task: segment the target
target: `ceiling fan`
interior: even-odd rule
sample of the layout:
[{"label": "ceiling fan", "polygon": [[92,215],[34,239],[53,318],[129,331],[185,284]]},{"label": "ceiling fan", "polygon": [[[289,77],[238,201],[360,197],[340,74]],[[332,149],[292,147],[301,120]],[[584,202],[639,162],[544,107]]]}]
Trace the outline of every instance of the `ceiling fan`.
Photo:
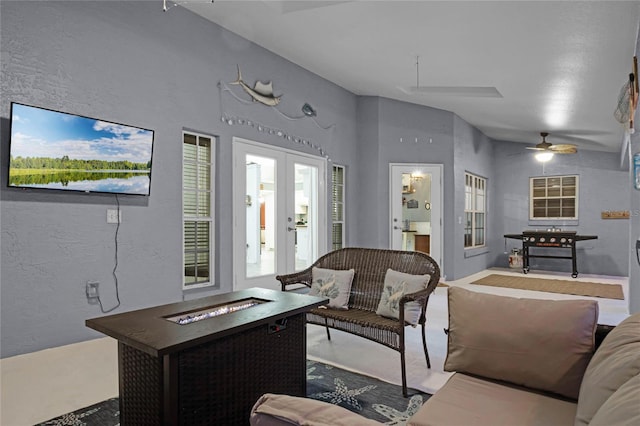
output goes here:
[{"label": "ceiling fan", "polygon": [[576,145],[572,144],[552,144],[546,141],[546,137],[550,134],[547,132],[541,132],[540,134],[542,137],[542,142],[533,147],[525,147],[528,149],[559,154],[572,154],[577,153],[577,149]]}]

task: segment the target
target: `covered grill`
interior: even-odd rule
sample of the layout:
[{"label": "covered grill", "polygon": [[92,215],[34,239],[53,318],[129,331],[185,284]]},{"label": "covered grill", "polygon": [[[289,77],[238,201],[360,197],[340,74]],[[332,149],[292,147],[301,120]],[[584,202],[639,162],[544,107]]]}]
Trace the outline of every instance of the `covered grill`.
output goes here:
[{"label": "covered grill", "polygon": [[[525,231],[520,234],[505,234],[504,238],[517,239],[522,240],[523,269],[523,273],[527,274],[530,268],[529,263],[529,258],[547,258],[568,259],[572,259],[572,278],[578,277],[577,265],[576,242],[586,240],[596,239],[599,237],[592,235],[577,235],[577,231],[565,231],[557,229],[544,231],[530,230]],[[565,248],[571,250],[571,256],[547,255],[531,254],[529,249],[533,247],[540,248]]]}]

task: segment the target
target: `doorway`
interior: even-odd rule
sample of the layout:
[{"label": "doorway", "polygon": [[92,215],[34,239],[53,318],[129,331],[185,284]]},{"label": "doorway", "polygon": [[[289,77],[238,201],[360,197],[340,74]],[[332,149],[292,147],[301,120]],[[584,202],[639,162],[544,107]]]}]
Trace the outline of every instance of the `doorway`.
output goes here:
[{"label": "doorway", "polygon": [[233,204],[234,226],[233,234],[234,256],[234,290],[255,287],[281,289],[274,276],[304,269],[313,263],[321,253],[325,252],[327,231],[326,222],[326,160],[234,137],[233,144],[234,171],[233,176],[234,199]]},{"label": "doorway", "polygon": [[442,165],[393,163],[390,166],[390,245],[392,249],[424,252],[430,255],[442,269],[442,214],[443,210],[442,193]]}]

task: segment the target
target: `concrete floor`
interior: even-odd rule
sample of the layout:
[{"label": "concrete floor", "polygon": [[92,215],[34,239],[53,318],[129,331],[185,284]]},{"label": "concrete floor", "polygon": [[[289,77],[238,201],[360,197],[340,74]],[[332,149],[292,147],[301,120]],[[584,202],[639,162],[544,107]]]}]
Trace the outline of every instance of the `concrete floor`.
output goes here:
[{"label": "concrete floor", "polygon": [[[32,425],[118,395],[117,344],[115,340],[107,337],[45,350],[0,360],[1,384],[0,424],[7,426]],[[367,340],[338,332],[332,332],[332,342],[327,342],[324,328],[310,325],[308,329],[308,354],[309,358],[331,363],[337,366],[377,377],[393,383],[400,383],[399,353]],[[431,297],[428,306],[427,340],[432,366],[430,370],[426,369],[419,329],[408,329],[407,345],[408,386],[433,393],[445,383],[450,374],[442,370],[446,352],[446,337],[443,332],[448,323],[446,288],[440,286]],[[622,284],[625,297],[625,301],[596,298],[588,298],[599,301],[600,323],[616,325],[628,315],[628,279],[623,277],[590,276],[581,274],[577,281],[592,281],[610,284]],[[492,273],[521,274],[512,270],[496,268],[484,271],[447,284],[460,286],[477,291],[516,297],[547,299],[573,299],[582,297],[471,285],[472,281]],[[533,272],[529,276],[571,280],[567,273]],[[365,363],[361,362],[363,353],[367,354]]]}]

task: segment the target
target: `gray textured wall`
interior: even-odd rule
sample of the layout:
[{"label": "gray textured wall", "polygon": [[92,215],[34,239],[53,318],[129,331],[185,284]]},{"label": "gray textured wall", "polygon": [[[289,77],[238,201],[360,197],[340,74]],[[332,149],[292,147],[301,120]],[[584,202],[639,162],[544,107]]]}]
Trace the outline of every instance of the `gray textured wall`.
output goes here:
[{"label": "gray textured wall", "polygon": [[[121,305],[119,312],[232,290],[232,135],[313,154],[318,151],[244,126],[228,126],[220,121],[221,112],[244,117],[313,140],[337,163],[347,167],[347,246],[389,247],[389,162],[444,164],[444,272],[450,280],[505,262],[501,235],[528,227],[525,204],[529,174],[538,174],[535,163],[523,158],[522,145],[488,141],[486,137],[450,112],[379,98],[359,97],[181,8],[162,13],[160,2],[42,2],[0,2],[1,45],[0,117],[2,150],[0,198],[1,244],[1,358],[100,336],[83,326],[85,319],[101,315],[96,306],[88,305],[83,291],[87,280],[99,280],[106,306],[113,304],[114,226],[106,224],[105,210],[114,206],[114,196],[8,190],[6,186],[10,101],[16,101],[153,129],[155,136],[151,197],[120,197],[124,216],[119,236],[119,275]],[[181,133],[184,128],[219,136],[216,148],[216,290],[182,293],[181,144]],[[616,170],[607,154],[582,152],[567,164],[550,166],[555,172],[580,173],[583,184],[596,191],[581,199],[580,232],[602,234],[592,250],[599,260],[593,267],[594,272],[626,276],[628,225],[606,224],[607,238],[598,217],[604,198],[610,206],[628,202],[628,192],[614,190],[622,184],[627,188],[627,174]],[[462,229],[456,218],[463,215],[462,189],[466,170],[489,178],[490,210],[487,253],[463,258]],[[289,115],[299,115],[301,104],[309,102],[318,110],[318,123],[336,126],[332,131],[323,130],[308,120],[288,121],[266,107],[242,104],[218,90],[217,83],[235,80],[238,63],[247,82],[272,79],[276,92],[284,94],[279,109]],[[418,136],[420,144],[409,142]]]},{"label": "gray textured wall", "polygon": [[[605,210],[623,210],[628,203],[627,172],[620,169],[618,154],[581,150],[576,155],[557,155],[544,166],[532,158],[533,154],[517,144],[496,141],[494,145],[495,174],[492,189],[492,202],[497,217],[493,237],[497,239],[496,250],[492,252],[493,264],[506,267],[508,255],[504,253],[504,241],[500,236],[506,233],[518,233],[526,229],[545,229],[549,226],[541,222],[529,222],[529,177],[574,174],[579,175],[579,221],[575,222],[548,222],[568,230],[575,230],[582,235],[598,235],[598,239],[577,243],[578,269],[580,273],[627,276],[629,266],[627,253],[629,221],[623,220],[601,220],[601,212]],[[571,272],[570,260],[550,259],[532,259],[531,268]],[[507,253],[513,247],[522,247],[518,240],[507,240]],[[571,255],[567,250],[558,250],[557,255]],[[546,250],[548,255],[553,252]]]},{"label": "gray textured wall", "polygon": [[[453,193],[455,206],[455,215],[452,219],[454,229],[453,238],[448,241],[450,248],[450,258],[454,265],[452,279],[458,279],[493,266],[491,254],[497,250],[495,230],[499,212],[493,210],[494,189],[496,184],[495,179],[495,170],[493,144],[486,136],[457,116],[454,118],[454,174],[455,184]],[[464,249],[464,234],[465,218],[464,214],[465,202],[465,171],[487,179],[487,198],[486,247],[477,249]]]},{"label": "gray textured wall", "polygon": [[[378,191],[376,195],[379,207],[377,213],[377,225],[381,231],[380,239],[382,247],[389,247],[389,233],[392,226],[389,209],[389,163],[410,163],[443,164],[443,174],[442,178],[444,199],[443,220],[443,237],[445,242],[443,253],[443,275],[451,276],[451,263],[447,260],[450,249],[447,243],[447,236],[451,235],[451,225],[447,219],[452,215],[453,202],[449,196],[453,189],[453,154],[453,114],[447,111],[381,98],[379,102],[379,157],[377,166],[379,170],[377,181]],[[418,137],[418,144],[414,141]]]},{"label": "gray textured wall", "polygon": [[[347,193],[357,187],[356,116],[356,96],[205,20],[179,6],[164,14],[160,2],[1,2],[1,62],[2,70],[0,113],[2,128],[1,243],[1,358],[100,336],[84,326],[84,319],[102,315],[96,305],[88,305],[84,292],[86,280],[98,280],[106,307],[115,303],[113,278],[115,225],[106,224],[106,208],[115,206],[114,196],[12,190],[6,187],[10,102],[17,101],[156,130],[150,198],[120,196],[124,218],[119,233],[119,260],[118,273],[122,305],[115,313],[230,290],[232,281],[232,135],[314,154],[318,151],[246,127],[224,125],[220,120],[221,104],[217,83],[235,81],[238,63],[249,85],[258,79],[273,80],[275,91],[284,94],[279,109],[289,115],[299,117],[302,104],[309,101],[318,111],[317,121],[324,125],[336,124],[333,132],[320,129],[309,120],[289,121],[261,105],[244,105],[223,94],[223,109],[230,114],[246,114],[258,122],[309,138],[324,148],[328,155],[348,167]],[[182,293],[181,133],[184,128],[217,135],[216,228],[216,280],[219,290]],[[347,223],[356,223],[355,209],[348,209]]]}]

